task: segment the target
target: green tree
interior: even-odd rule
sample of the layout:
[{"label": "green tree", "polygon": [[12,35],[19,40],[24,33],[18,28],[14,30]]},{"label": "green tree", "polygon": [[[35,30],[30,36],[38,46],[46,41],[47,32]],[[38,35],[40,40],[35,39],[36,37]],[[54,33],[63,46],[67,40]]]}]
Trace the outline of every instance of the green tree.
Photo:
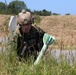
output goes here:
[{"label": "green tree", "polygon": [[42,11],[42,15],[45,16],[50,16],[51,14],[52,13],[44,9]]},{"label": "green tree", "polygon": [[0,14],[1,14],[5,13],[6,7],[7,7],[5,3],[1,2],[0,3]]},{"label": "green tree", "polygon": [[52,13],[52,15],[61,15],[57,13],[56,13]]},{"label": "green tree", "polygon": [[11,14],[18,14],[22,9],[26,9],[27,11],[27,7],[26,4],[22,1],[15,0],[15,1],[10,2],[8,6],[8,10],[10,13]]},{"label": "green tree", "polygon": [[44,9],[40,11],[33,10],[35,11],[33,12],[35,15],[46,16],[50,16],[51,15],[51,11],[48,11]]},{"label": "green tree", "polygon": [[64,14],[66,15],[70,15],[70,13],[66,13],[68,14]]}]

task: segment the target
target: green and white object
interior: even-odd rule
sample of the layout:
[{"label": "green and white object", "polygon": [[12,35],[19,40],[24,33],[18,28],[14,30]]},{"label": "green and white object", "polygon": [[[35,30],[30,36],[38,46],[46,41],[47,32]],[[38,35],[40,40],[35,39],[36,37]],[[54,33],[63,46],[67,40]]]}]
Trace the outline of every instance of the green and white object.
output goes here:
[{"label": "green and white object", "polygon": [[50,34],[45,33],[43,37],[43,42],[44,44],[36,60],[34,63],[34,65],[37,65],[40,61],[44,53],[47,49],[49,45],[50,45],[55,41],[55,37],[48,35]]}]

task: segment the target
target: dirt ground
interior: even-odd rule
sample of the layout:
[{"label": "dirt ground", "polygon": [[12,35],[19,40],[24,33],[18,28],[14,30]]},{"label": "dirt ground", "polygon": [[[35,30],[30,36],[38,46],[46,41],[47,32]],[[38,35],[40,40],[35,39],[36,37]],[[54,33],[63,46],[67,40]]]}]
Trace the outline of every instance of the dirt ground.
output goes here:
[{"label": "dirt ground", "polygon": [[[64,16],[43,16],[39,17],[41,18],[41,21],[39,25],[37,25],[49,34],[55,37],[56,40],[54,44],[59,47],[63,47],[66,46],[67,48],[68,44],[70,46],[74,46],[76,49],[75,45],[76,47],[76,16],[68,15]],[[7,25],[6,27],[6,23],[5,23],[7,19],[9,22],[10,16],[11,15],[0,15],[0,36],[2,36],[7,35],[8,31],[7,27],[8,29],[8,23],[7,21]]]}]

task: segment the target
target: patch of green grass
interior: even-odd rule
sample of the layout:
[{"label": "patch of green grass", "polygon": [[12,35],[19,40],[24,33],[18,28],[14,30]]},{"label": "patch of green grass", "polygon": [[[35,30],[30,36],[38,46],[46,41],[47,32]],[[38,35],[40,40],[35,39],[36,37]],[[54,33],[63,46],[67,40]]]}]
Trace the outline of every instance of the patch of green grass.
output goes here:
[{"label": "patch of green grass", "polygon": [[75,64],[72,66],[65,61],[67,60],[63,60],[63,58],[64,57],[60,56],[60,62],[59,62],[55,59],[49,54],[47,56],[43,57],[43,58],[39,64],[34,66],[33,63],[29,62],[31,63],[24,61],[20,62],[17,58],[16,52],[14,51],[11,52],[10,50],[8,53],[4,52],[1,52],[0,55],[0,75],[76,75],[76,64]]}]

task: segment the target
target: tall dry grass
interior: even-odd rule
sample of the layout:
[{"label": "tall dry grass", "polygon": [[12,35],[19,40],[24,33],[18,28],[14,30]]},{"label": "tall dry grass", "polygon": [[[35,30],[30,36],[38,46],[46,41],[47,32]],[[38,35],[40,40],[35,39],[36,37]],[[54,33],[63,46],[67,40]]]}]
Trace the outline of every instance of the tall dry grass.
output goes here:
[{"label": "tall dry grass", "polygon": [[54,47],[58,48],[62,50],[63,49],[76,49],[76,16],[69,15],[67,16],[41,16],[41,20],[40,25],[41,28],[51,35],[55,36],[56,40],[54,44]]},{"label": "tall dry grass", "polygon": [[[63,49],[76,49],[76,16],[74,15],[75,16],[69,15],[65,15],[67,16],[40,16],[40,20],[41,20],[39,25],[38,26],[40,27],[45,31],[51,35],[53,35],[56,39],[54,45],[54,47],[62,50]],[[10,15],[0,15],[0,21],[1,19],[0,26],[0,34],[1,32],[0,36],[10,33],[8,31],[8,24],[10,17]]]},{"label": "tall dry grass", "polygon": [[8,53],[4,52],[1,52],[0,55],[0,75],[76,75],[76,64],[73,64],[72,66],[66,62],[66,59],[65,61],[61,55],[59,59],[60,59],[59,63],[55,58],[54,60],[54,56],[53,58],[50,53],[45,56],[38,65],[33,65],[33,63],[29,62],[31,63],[24,61],[20,62],[16,57],[17,57],[16,52],[14,51],[9,50]]}]

